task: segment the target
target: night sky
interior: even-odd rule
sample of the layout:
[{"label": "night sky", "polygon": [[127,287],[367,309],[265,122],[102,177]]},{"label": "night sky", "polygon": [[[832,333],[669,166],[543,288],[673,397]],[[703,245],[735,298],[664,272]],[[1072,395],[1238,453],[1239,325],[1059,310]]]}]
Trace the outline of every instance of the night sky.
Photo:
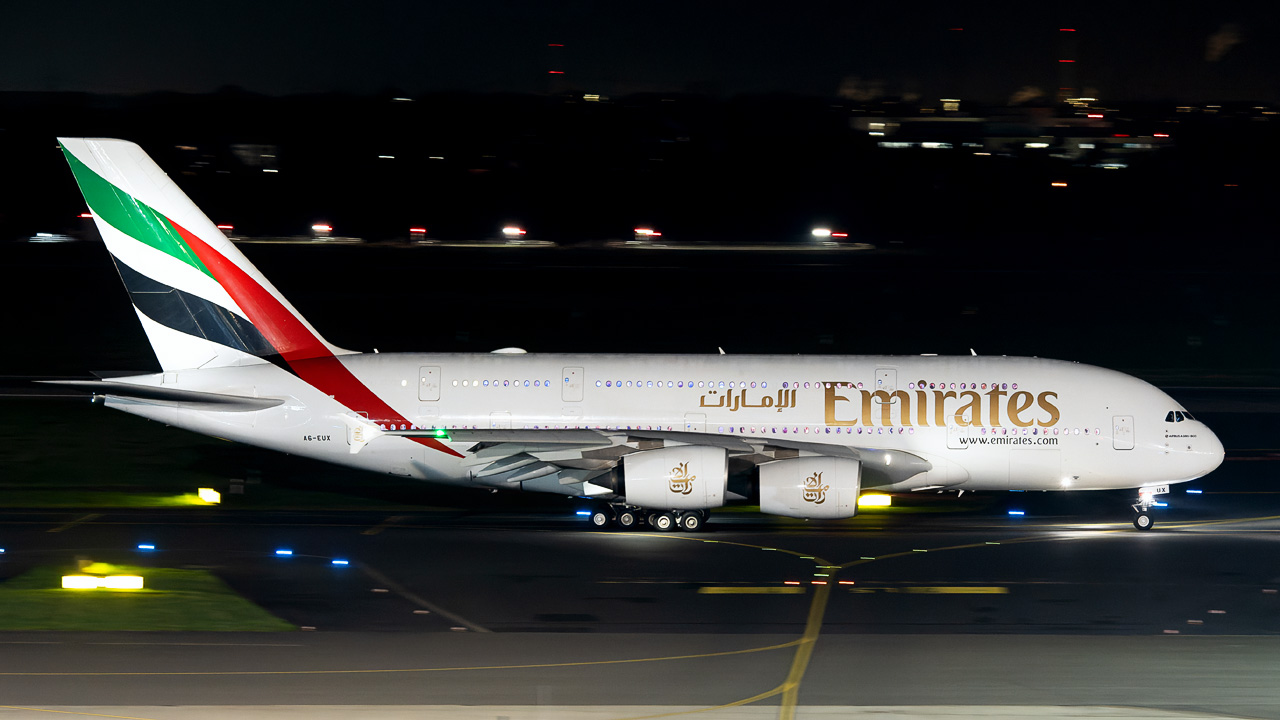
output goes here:
[{"label": "night sky", "polygon": [[1002,101],[1028,85],[1052,96],[1059,82],[1059,56],[1074,54],[1077,85],[1107,100],[1277,100],[1280,90],[1280,11],[1274,3],[1202,2],[1059,3],[851,2],[452,2],[328,1],[122,2],[54,0],[38,3],[8,3],[0,27],[0,91],[81,91],[131,94],[162,90],[205,93],[228,85],[274,95],[330,91],[415,93],[443,90],[487,92],[546,92],[564,89],[611,94],[688,91],[721,95],[778,91],[857,98],[881,94]]}]

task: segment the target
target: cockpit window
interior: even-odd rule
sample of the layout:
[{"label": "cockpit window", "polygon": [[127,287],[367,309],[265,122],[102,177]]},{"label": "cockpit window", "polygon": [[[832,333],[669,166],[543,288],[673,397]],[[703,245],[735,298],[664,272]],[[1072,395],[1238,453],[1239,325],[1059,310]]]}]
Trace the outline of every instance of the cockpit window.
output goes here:
[{"label": "cockpit window", "polygon": [[1190,413],[1186,411],[1182,411],[1182,414],[1185,420],[1192,421],[1196,419]]},{"label": "cockpit window", "polygon": [[1166,415],[1165,422],[1178,422],[1195,420],[1190,413],[1185,411],[1171,411]]},{"label": "cockpit window", "polygon": [[1172,410],[1166,415],[1165,422],[1170,423],[1175,422],[1175,414]]}]

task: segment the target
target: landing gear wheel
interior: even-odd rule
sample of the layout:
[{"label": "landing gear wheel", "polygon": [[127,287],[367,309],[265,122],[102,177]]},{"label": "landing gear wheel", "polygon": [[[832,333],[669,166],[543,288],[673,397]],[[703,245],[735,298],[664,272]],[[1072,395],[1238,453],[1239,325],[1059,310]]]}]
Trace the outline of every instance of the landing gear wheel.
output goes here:
[{"label": "landing gear wheel", "polygon": [[612,520],[611,514],[602,509],[600,510],[593,511],[590,517],[590,521],[593,528],[602,529],[608,526]]},{"label": "landing gear wheel", "polygon": [[646,523],[650,528],[655,527],[656,522],[658,517],[658,513],[649,513],[646,517]]},{"label": "landing gear wheel", "polygon": [[617,522],[620,527],[624,529],[630,529],[634,527],[638,520],[637,516],[632,511],[624,510],[617,515]]},{"label": "landing gear wheel", "polygon": [[687,532],[695,532],[701,529],[703,525],[703,519],[700,513],[694,512],[684,514],[679,520],[680,528]]},{"label": "landing gear wheel", "polygon": [[1146,531],[1151,529],[1154,525],[1154,520],[1148,512],[1140,511],[1135,516],[1133,523],[1138,530]]},{"label": "landing gear wheel", "polygon": [[662,513],[655,517],[652,524],[657,530],[665,532],[670,531],[676,526],[676,517],[671,513]]}]

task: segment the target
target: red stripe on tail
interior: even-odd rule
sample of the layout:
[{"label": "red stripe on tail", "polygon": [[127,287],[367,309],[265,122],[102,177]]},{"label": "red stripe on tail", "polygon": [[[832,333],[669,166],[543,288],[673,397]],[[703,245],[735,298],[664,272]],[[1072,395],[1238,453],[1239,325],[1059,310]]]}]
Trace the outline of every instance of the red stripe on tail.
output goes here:
[{"label": "red stripe on tail", "polygon": [[[365,412],[374,420],[409,425],[408,421],[353,375],[308,328],[273,295],[237,265],[171,219],[165,218],[245,313],[249,319],[301,379],[350,409]],[[458,457],[464,457],[434,438],[410,438],[416,442],[444,453]]]}]

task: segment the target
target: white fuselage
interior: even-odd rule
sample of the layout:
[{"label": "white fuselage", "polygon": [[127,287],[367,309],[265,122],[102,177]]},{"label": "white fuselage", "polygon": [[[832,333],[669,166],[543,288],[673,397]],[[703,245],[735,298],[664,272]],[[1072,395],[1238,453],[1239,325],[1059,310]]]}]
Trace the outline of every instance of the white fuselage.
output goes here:
[{"label": "white fuselage", "polygon": [[285,399],[279,407],[247,412],[217,412],[109,398],[110,406],[204,434],[370,470],[426,480],[465,484],[474,483],[467,459],[472,442],[448,442],[446,452],[403,437],[380,435],[353,454],[354,429],[361,421],[387,429],[588,429],[680,432],[902,451],[929,460],[934,469],[881,489],[1048,490],[1126,488],[1187,481],[1211,472],[1223,459],[1223,446],[1209,429],[1196,420],[1165,421],[1182,406],[1150,384],[1118,372],[1062,361],[1007,357],[468,354],[385,354],[340,355],[337,361],[399,415],[399,422],[363,407],[346,407],[296,376],[268,363],[131,378],[131,382],[189,390]]}]

